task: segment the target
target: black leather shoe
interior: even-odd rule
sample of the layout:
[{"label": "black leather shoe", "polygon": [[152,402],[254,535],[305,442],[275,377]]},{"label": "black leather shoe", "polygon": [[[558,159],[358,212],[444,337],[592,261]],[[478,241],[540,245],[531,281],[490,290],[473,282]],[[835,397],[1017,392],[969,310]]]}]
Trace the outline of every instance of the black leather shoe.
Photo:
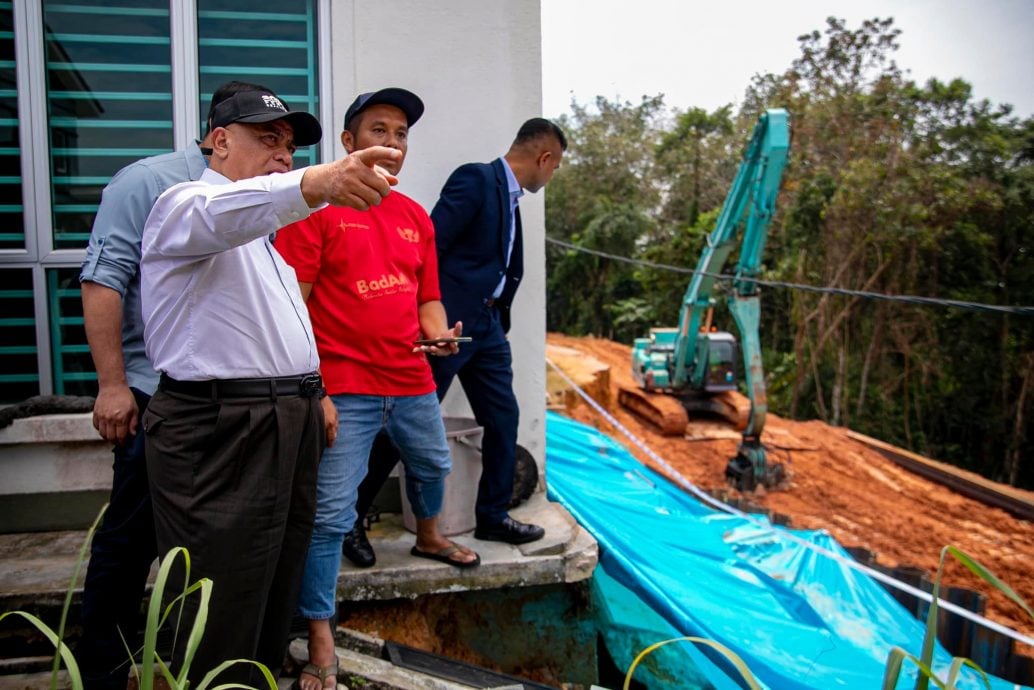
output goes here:
[{"label": "black leather shoe", "polygon": [[477,525],[474,534],[475,538],[480,540],[497,541],[513,544],[523,544],[541,539],[545,533],[543,528],[536,525],[520,522],[510,517],[506,517],[499,523],[491,525]]},{"label": "black leather shoe", "polygon": [[345,535],[342,548],[343,555],[356,566],[361,568],[372,567],[376,561],[376,557],[371,545],[367,539],[365,530],[360,521]]}]

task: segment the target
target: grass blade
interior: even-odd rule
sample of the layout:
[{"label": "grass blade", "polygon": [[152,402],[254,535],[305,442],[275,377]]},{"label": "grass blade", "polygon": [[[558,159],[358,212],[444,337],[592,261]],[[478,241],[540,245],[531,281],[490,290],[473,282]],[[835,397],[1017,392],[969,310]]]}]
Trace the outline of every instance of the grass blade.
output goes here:
[{"label": "grass blade", "polygon": [[881,690],[895,690],[899,680],[904,660],[908,654],[904,649],[894,646],[888,655],[888,657],[885,668],[885,673]]},{"label": "grass blade", "polygon": [[188,638],[184,661],[184,667],[189,667],[200,644],[207,621],[208,610],[213,589],[213,583],[210,579],[204,578],[194,585],[200,588],[201,600]]},{"label": "grass blade", "polygon": [[1034,609],[1008,585],[1002,581],[987,568],[964,552],[957,548],[949,545],[944,548],[965,567],[989,584],[996,588],[1012,601],[1022,608],[1030,617],[1034,620]]},{"label": "grass blade", "polygon": [[898,647],[893,647],[888,656],[883,683],[881,690],[894,690],[898,683],[904,660],[908,660],[914,663],[918,669],[917,686],[920,679],[928,683],[932,681],[936,687],[942,690],[947,690],[946,685],[935,674],[930,666],[917,657]]},{"label": "grass blade", "polygon": [[[58,639],[63,639],[68,613],[71,606],[72,597],[76,587],[80,573],[93,537],[109,505],[106,503],[101,509],[88,531],[85,540],[80,548],[62,609],[57,635]],[[59,668],[59,657],[55,655],[52,669],[51,688],[56,688],[57,682],[57,675]]]},{"label": "grass blade", "polygon": [[18,616],[24,618],[41,632],[54,646],[57,652],[55,656],[55,667],[51,680],[51,688],[56,687],[57,675],[59,668],[59,661],[63,661],[65,666],[68,671],[73,690],[82,690],[83,686],[80,673],[76,661],[69,648],[54,631],[41,620],[30,613],[19,611],[0,613],[0,623],[9,616]]},{"label": "grass blade", "polygon": [[[211,682],[212,683],[218,674],[236,664],[250,664],[258,668],[262,673],[267,681],[270,690],[277,690],[277,686],[275,678],[266,666],[262,663],[250,660],[240,659],[226,661],[221,664],[207,673],[204,678],[197,687],[196,690],[206,690]],[[240,688],[248,690],[256,690],[250,686],[238,683],[226,683],[212,687],[211,690],[230,690],[236,688]]]},{"label": "grass blade", "polygon": [[630,685],[635,669],[644,658],[657,649],[671,643],[683,641],[710,646],[722,654],[732,663],[751,690],[762,690],[746,663],[732,650],[718,642],[704,638],[691,636],[674,638],[652,644],[639,653],[630,666],[624,681],[623,690],[629,690]]},{"label": "grass blade", "polygon": [[[932,598],[928,609],[924,636],[920,656],[923,663],[928,667],[932,667],[934,650],[936,639],[936,631],[938,615],[938,608],[940,585],[942,578],[945,559],[948,547],[944,547],[941,551],[939,559],[937,573],[933,583],[931,594]],[[917,678],[915,686],[916,690],[927,690],[929,686],[929,678],[921,673]]]},{"label": "grass blade", "polygon": [[[187,591],[186,583],[189,579],[190,565],[190,559],[188,551],[181,547],[175,547],[169,551],[161,561],[148,607],[144,638],[144,645],[142,655],[142,667],[140,681],[140,688],[152,688],[154,681],[154,669],[156,653],[157,632],[168,614],[161,615],[161,604],[171,571],[177,556],[182,555],[184,559],[184,590]],[[174,687],[183,687],[186,680],[186,668],[184,668],[178,681]],[[178,601],[182,602],[181,598],[177,597]]]},{"label": "grass blade", "polygon": [[984,670],[968,658],[958,657],[954,657],[947,676],[947,686],[948,690],[955,690],[958,677],[961,670],[965,665],[976,670],[983,682],[987,690],[991,690],[991,685],[988,677]]}]

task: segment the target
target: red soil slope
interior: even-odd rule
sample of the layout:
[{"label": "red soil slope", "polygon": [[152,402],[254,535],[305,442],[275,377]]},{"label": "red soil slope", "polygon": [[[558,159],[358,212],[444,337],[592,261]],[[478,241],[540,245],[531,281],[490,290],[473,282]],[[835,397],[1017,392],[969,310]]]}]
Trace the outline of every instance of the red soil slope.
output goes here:
[{"label": "red soil slope", "polygon": [[[791,474],[787,486],[765,492],[760,490],[749,498],[755,503],[790,517],[793,528],[826,529],[844,546],[862,546],[876,553],[880,565],[916,565],[934,576],[941,547],[950,543],[976,558],[1017,591],[1029,603],[1034,604],[1034,523],[1019,519],[908,472],[875,451],[847,436],[847,430],[815,421],[798,422],[783,419],[769,412],[762,441],[769,450],[769,461],[782,463]],[[665,437],[610,401],[605,406],[624,425],[693,484],[710,491],[725,489],[724,468],[738,446],[737,437],[715,422],[690,423],[691,436],[700,438]],[[630,348],[607,340],[549,334],[548,344],[574,349],[609,366],[610,400],[616,402],[618,386],[635,386],[630,371]],[[987,616],[1025,634],[1034,636],[1034,621],[1001,594],[994,592],[953,560],[946,569],[945,584],[971,588],[988,594]],[[585,403],[567,410],[570,417],[599,428],[624,444],[643,462],[652,466],[652,461]],[[1017,644],[1017,653],[1034,655],[1034,649]]]}]

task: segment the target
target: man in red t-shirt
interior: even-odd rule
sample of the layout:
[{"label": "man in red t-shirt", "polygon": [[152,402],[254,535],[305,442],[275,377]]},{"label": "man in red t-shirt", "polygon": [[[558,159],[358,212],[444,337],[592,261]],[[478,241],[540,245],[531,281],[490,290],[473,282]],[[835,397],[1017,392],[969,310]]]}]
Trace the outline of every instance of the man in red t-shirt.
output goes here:
[{"label": "man in red t-shirt", "polygon": [[[452,465],[427,354],[445,357],[459,351],[455,343],[413,347],[419,338],[449,338],[460,335],[462,324],[449,328],[439,294],[434,228],[426,212],[416,202],[394,190],[378,206],[364,212],[330,206],[279,232],[275,246],[295,271],[307,303],[321,361],[321,372],[328,394],[323,407],[329,423],[336,417],[341,438],[330,435],[319,469],[316,516],[299,601],[299,613],[309,621],[309,664],[300,678],[302,690],[333,688],[330,679],[337,674],[333,635],[329,622],[336,610],[335,594],[344,536],[355,525],[357,489],[366,472],[369,453],[377,433],[386,432],[400,452],[406,468],[406,492],[417,520],[417,538],[411,554],[465,568],[480,564],[478,554],[443,537],[437,529],[445,478]],[[405,89],[389,88],[360,95],[347,111],[341,139],[349,153],[376,145],[399,149],[404,156],[383,166],[397,176],[406,152],[408,131],[424,111],[420,98]]]}]

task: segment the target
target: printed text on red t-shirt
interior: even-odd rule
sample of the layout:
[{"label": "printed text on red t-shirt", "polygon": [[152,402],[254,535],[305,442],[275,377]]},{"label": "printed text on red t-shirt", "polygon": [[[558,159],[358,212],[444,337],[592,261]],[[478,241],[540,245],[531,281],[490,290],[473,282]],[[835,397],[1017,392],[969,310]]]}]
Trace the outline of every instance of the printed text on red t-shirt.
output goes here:
[{"label": "printed text on red t-shirt", "polygon": [[361,279],[355,282],[357,291],[365,300],[378,298],[396,294],[400,292],[414,292],[414,287],[402,272],[393,275],[386,274],[366,280]]}]

